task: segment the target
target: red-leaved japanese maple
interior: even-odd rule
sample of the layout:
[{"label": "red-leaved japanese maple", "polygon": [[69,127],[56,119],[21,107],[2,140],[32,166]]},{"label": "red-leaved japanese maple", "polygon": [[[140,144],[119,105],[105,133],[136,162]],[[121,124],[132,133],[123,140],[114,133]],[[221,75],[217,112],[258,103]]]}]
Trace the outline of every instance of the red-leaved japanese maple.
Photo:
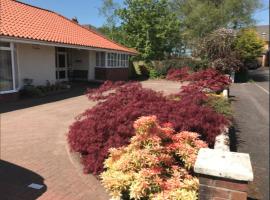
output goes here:
[{"label": "red-leaved japanese maple", "polygon": [[[206,141],[210,146],[213,145],[214,140],[224,126],[230,122],[222,115],[217,113],[210,107],[203,104],[205,96],[199,91],[187,95],[186,90],[179,94],[180,100],[169,98],[162,94],[149,89],[142,88],[141,84],[136,82],[123,84],[124,83],[111,83],[107,82],[105,86],[95,90],[90,90],[87,96],[92,100],[103,99],[97,105],[87,110],[81,115],[77,119],[71,126],[68,135],[68,139],[70,146],[73,151],[79,152],[83,155],[82,160],[84,167],[86,173],[91,172],[98,175],[103,169],[103,162],[108,155],[108,149],[112,147],[119,147],[128,144],[131,138],[134,134],[133,124],[135,120],[142,116],[156,115],[161,123],[165,123],[170,122],[176,131],[191,131],[199,133],[202,139]],[[106,91],[111,89],[113,91]]]},{"label": "red-leaved japanese maple", "polygon": [[172,68],[168,71],[166,78],[167,80],[178,81],[183,81],[188,77],[189,77],[190,72],[190,68],[188,67],[182,67],[184,68],[180,68],[176,69]]},{"label": "red-leaved japanese maple", "polygon": [[190,67],[183,67],[185,68],[175,69],[170,69],[167,74],[166,78],[167,80],[178,81],[188,81],[192,82],[188,85],[193,85],[202,89],[209,89],[215,92],[219,92],[222,90],[226,88],[230,85],[231,81],[229,77],[212,68],[204,69],[206,70],[201,70],[196,72],[190,73],[189,68]]},{"label": "red-leaved japanese maple", "polygon": [[213,91],[217,92],[221,91],[226,88],[230,85],[231,81],[229,77],[212,68],[209,68],[205,70],[201,70],[197,72],[195,72],[186,77],[186,80],[192,81],[192,85],[194,85],[200,87],[204,89],[209,89]]}]

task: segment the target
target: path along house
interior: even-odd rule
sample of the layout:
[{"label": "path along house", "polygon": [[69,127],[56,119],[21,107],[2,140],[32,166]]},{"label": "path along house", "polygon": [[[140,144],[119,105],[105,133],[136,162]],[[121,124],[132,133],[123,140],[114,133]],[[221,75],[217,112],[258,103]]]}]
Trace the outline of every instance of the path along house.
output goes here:
[{"label": "path along house", "polygon": [[17,92],[23,87],[25,79],[31,79],[34,85],[45,85],[47,81],[52,84],[63,81],[82,80],[90,81],[91,80],[124,80],[128,79],[128,63],[129,56],[135,55],[136,51],[123,46],[109,39],[92,29],[87,28],[54,12],[12,0],[0,0],[0,96]]}]

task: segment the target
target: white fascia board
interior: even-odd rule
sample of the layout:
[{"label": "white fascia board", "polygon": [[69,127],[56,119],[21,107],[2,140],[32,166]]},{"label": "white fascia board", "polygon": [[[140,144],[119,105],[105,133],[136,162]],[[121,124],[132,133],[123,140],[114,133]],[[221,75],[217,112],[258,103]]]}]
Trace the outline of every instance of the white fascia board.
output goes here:
[{"label": "white fascia board", "polygon": [[59,43],[43,41],[39,40],[35,40],[29,39],[12,37],[4,36],[0,36],[0,41],[10,42],[27,44],[40,45],[51,46],[58,47],[71,48],[85,50],[99,51],[115,53],[122,53],[130,55],[136,55],[135,53],[131,53],[124,51],[113,50],[102,48],[91,47],[76,45]]}]

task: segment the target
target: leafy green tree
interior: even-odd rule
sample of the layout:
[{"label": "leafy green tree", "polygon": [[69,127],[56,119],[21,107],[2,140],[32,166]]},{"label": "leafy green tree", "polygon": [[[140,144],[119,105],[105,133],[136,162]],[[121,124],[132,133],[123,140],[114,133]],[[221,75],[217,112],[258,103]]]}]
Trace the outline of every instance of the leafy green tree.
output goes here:
[{"label": "leafy green tree", "polygon": [[105,22],[104,26],[111,28],[116,26],[117,22],[119,21],[118,17],[116,13],[116,11],[120,6],[120,5],[112,0],[102,0],[102,5],[99,9],[99,14],[105,17],[106,22]]},{"label": "leafy green tree", "polygon": [[111,27],[104,25],[101,27],[96,29],[100,32],[109,38],[123,45],[129,46],[128,45],[126,42],[126,38],[127,36],[122,26],[117,26]]},{"label": "leafy green tree", "polygon": [[256,9],[261,8],[260,0],[172,0],[172,6],[173,11],[177,13],[177,15],[181,22],[181,27],[183,32],[182,35],[186,40],[191,41],[195,41],[199,38],[203,37],[215,30],[223,27],[236,29],[250,25],[254,22],[252,15]]},{"label": "leafy green tree", "polygon": [[105,21],[106,20],[102,27],[98,28],[98,32],[99,31],[111,39],[123,44],[124,33],[122,28],[116,25],[119,23],[119,18],[117,14],[116,15],[116,10],[119,9],[120,5],[112,0],[102,0],[102,5],[99,9],[99,14],[104,17],[105,17]]},{"label": "leafy green tree", "polygon": [[179,41],[179,21],[176,16],[171,10],[169,6],[168,0],[125,0],[123,8],[119,9],[117,13],[122,21],[123,28],[127,35],[126,39],[126,43],[128,46],[136,48],[141,54],[141,58],[145,60],[158,59],[163,59],[167,52],[169,54]]},{"label": "leafy green tree", "polygon": [[238,34],[237,39],[235,43],[235,49],[239,52],[242,59],[245,62],[251,61],[255,59],[262,54],[263,50],[264,43],[262,39],[258,36],[257,32],[253,29],[242,29]]}]

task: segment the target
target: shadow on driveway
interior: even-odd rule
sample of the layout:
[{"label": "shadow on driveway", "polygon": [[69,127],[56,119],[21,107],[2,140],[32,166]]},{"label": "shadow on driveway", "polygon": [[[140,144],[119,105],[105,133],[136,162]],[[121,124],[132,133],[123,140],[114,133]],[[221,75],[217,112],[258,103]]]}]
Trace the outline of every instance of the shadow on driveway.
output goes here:
[{"label": "shadow on driveway", "polygon": [[[0,172],[1,176],[0,181],[0,195],[1,199],[6,200],[34,200],[41,196],[47,189],[47,187],[44,183],[44,178],[34,172],[24,168],[8,162],[3,160],[0,160]],[[27,186],[31,184],[32,183],[34,183],[39,184],[44,186],[40,189],[34,189]]]},{"label": "shadow on driveway", "polygon": [[12,111],[16,110],[35,106],[43,104],[49,103],[66,99],[79,96],[84,95],[88,87],[89,88],[94,88],[99,87],[100,83],[80,82],[75,82],[71,84],[71,89],[67,91],[65,91],[61,93],[56,94],[43,97],[37,97],[20,99],[16,101],[1,103],[0,104],[0,114],[3,113]]},{"label": "shadow on driveway", "polygon": [[237,152],[239,147],[241,147],[241,145],[245,145],[245,141],[240,137],[241,131],[238,125],[235,121],[233,121],[233,125],[231,126],[229,130],[230,146],[230,151],[235,152]]},{"label": "shadow on driveway", "polygon": [[[245,142],[242,138],[241,140],[241,131],[239,126],[236,121],[236,120],[233,119],[232,124],[229,130],[230,147],[230,151],[235,152],[237,152],[240,146],[245,144]],[[236,97],[230,94],[229,95],[229,99],[231,103],[234,102],[238,101]]]}]

